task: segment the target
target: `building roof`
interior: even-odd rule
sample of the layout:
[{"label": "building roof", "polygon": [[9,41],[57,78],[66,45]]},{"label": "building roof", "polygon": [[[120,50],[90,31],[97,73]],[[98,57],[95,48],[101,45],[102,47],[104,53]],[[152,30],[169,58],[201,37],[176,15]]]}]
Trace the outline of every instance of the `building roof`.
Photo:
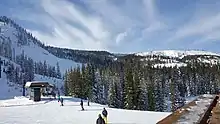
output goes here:
[{"label": "building roof", "polygon": [[26,82],[25,86],[26,88],[33,87],[46,87],[51,85],[47,82],[45,81],[33,81],[31,82]]}]

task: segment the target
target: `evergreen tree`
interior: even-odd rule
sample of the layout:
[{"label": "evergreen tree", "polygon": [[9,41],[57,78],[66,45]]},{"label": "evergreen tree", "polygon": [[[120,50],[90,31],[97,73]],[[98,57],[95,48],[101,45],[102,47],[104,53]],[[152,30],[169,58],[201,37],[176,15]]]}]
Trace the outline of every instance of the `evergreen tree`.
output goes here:
[{"label": "evergreen tree", "polygon": [[126,93],[125,100],[125,108],[128,109],[133,109],[134,107],[134,98],[135,94],[134,85],[133,73],[131,67],[131,65],[129,64],[126,65],[125,80],[125,95]]},{"label": "evergreen tree", "polygon": [[59,63],[57,61],[56,67],[57,65],[56,71],[57,69],[57,76],[55,76],[59,79],[61,79],[61,75]]}]

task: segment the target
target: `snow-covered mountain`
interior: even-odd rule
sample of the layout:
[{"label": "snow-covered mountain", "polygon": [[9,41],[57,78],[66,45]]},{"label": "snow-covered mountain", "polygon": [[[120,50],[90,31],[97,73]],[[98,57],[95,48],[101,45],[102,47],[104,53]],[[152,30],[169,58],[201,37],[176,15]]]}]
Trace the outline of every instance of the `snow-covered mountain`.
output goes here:
[{"label": "snow-covered mountain", "polygon": [[187,66],[188,64],[192,64],[192,62],[196,62],[201,63],[213,65],[214,64],[219,64],[220,62],[220,54],[212,52],[205,51],[191,50],[186,51],[176,50],[161,50],[159,51],[141,52],[133,54],[135,56],[141,57],[141,60],[144,61],[151,61],[153,65],[153,67],[178,67]]},{"label": "snow-covered mountain", "polygon": [[[42,47],[44,46],[40,44],[40,42],[29,33],[27,32],[22,28],[17,25],[12,21],[2,17],[0,20],[0,44],[2,44],[1,48],[2,48],[0,55],[3,54],[10,54],[12,55],[7,55],[9,58],[10,56],[13,62],[13,58],[15,59],[17,55],[21,55],[23,51],[24,53],[27,57],[28,57],[32,58],[34,62],[42,62],[46,61],[47,64],[51,66],[56,66],[57,63],[59,63],[60,67],[60,71],[63,73],[68,69],[72,67],[77,67],[75,66],[82,64],[76,62],[72,60],[64,59],[57,57],[49,52]],[[10,48],[4,51],[3,50],[5,46],[7,46]]]},{"label": "snow-covered mountain", "polygon": [[160,50],[162,51],[157,51],[143,52],[137,53],[134,55],[143,56],[154,56],[152,55],[159,56],[164,56],[176,58],[180,58],[180,59],[186,56],[201,55],[205,55],[216,56],[220,56],[220,54],[215,53],[206,51],[190,50],[186,51],[176,50]]}]

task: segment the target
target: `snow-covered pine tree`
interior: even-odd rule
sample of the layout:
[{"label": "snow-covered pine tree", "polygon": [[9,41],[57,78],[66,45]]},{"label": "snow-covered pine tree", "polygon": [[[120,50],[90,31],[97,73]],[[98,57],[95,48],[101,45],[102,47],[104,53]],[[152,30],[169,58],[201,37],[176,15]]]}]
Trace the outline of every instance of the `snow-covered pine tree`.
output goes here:
[{"label": "snow-covered pine tree", "polygon": [[103,86],[101,80],[102,82],[101,77],[101,70],[99,69],[97,69],[95,73],[95,81],[93,83],[93,88],[92,92],[93,90],[92,95],[92,97],[93,95],[92,100],[97,103],[102,103],[101,97],[102,99],[103,94],[102,89],[103,91]]},{"label": "snow-covered pine tree", "polygon": [[140,85],[138,86],[138,90],[139,92],[137,96],[137,101],[138,99],[137,103],[138,101],[137,105],[137,109],[140,110],[147,110],[148,106],[148,102],[147,87],[147,83],[148,81],[144,79],[145,72],[144,69],[140,71],[143,72],[140,76]]},{"label": "snow-covered pine tree", "polygon": [[180,92],[178,86],[178,85],[180,82],[180,73],[179,68],[175,67],[172,70],[171,75],[170,82],[171,100],[172,104],[171,109],[172,111],[176,111],[176,110],[184,105],[184,99],[185,101],[184,97],[182,97],[180,96]]},{"label": "snow-covered pine tree", "polygon": [[124,108],[125,106],[125,98],[126,94],[125,89],[125,75],[124,68],[122,63],[119,63],[119,76],[120,84],[119,82],[120,85],[119,90],[121,98],[121,103],[120,108]]},{"label": "snow-covered pine tree", "polygon": [[57,74],[56,72],[57,76],[55,76],[59,79],[61,79],[61,75],[59,63],[57,62],[56,66],[56,70]]},{"label": "snow-covered pine tree", "polygon": [[18,67],[16,67],[15,72],[15,81],[14,82],[18,84],[20,84],[19,78],[20,70]]},{"label": "snow-covered pine tree", "polygon": [[155,105],[156,101],[155,98],[155,94],[154,90],[155,92],[155,87],[153,77],[152,69],[153,68],[149,67],[148,66],[147,71],[149,74],[144,78],[148,80],[147,83],[147,93],[148,97],[147,95],[148,99],[148,108],[146,108],[150,111],[155,111]]},{"label": "snow-covered pine tree", "polygon": [[46,76],[48,75],[48,70],[47,72],[48,68],[47,65],[46,60],[44,60],[43,67],[43,75]]},{"label": "snow-covered pine tree", "polygon": [[156,69],[154,73],[154,77],[155,91],[154,89],[155,96],[155,100],[156,102],[155,107],[155,111],[163,112],[165,109],[165,103],[163,91],[162,84],[163,83],[165,82],[162,82],[162,77],[161,70],[157,69],[157,71]]},{"label": "snow-covered pine tree", "polygon": [[116,87],[116,82],[112,81],[112,83],[111,81],[109,87],[109,91],[108,95],[109,93],[108,100],[108,106],[110,107],[117,108],[118,107],[117,104],[118,100],[117,102],[116,92],[117,88],[116,90],[117,85]]},{"label": "snow-covered pine tree", "polygon": [[33,81],[34,77],[34,64],[33,59],[29,58],[28,58],[26,66],[28,68],[26,70],[28,71],[25,73],[28,73],[28,76],[27,81]]},{"label": "snow-covered pine tree", "polygon": [[84,81],[85,85],[84,89],[86,92],[86,94],[85,94],[88,98],[89,99],[93,98],[92,97],[92,85],[93,81],[92,83],[92,75],[93,77],[92,73],[91,66],[92,65],[88,64],[85,66],[84,77],[83,75],[84,79],[85,83]]},{"label": "snow-covered pine tree", "polygon": [[70,88],[69,83],[70,81],[68,77],[69,77],[69,71],[66,71],[64,77],[64,88],[63,92],[65,96],[68,96],[70,93]]},{"label": "snow-covered pine tree", "polygon": [[109,69],[105,69],[107,70],[104,70],[102,75],[103,89],[103,100],[104,104],[107,104],[108,100],[109,84],[110,86],[111,81],[109,79],[110,75],[109,72],[110,74]]},{"label": "snow-covered pine tree", "polygon": [[125,108],[128,109],[133,109],[134,107],[134,102],[133,104],[134,100],[134,97],[135,93],[134,86],[133,71],[131,67],[131,63],[133,62],[127,62],[125,66],[126,70],[125,68],[125,95],[126,93],[125,100]]}]

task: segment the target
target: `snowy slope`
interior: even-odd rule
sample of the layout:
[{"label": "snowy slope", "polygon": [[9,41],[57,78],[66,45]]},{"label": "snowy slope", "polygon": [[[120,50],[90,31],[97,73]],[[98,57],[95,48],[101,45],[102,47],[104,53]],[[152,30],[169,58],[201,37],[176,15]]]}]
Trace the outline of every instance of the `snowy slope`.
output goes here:
[{"label": "snowy slope", "polygon": [[64,105],[62,108],[57,101],[44,102],[32,104],[30,102],[27,98],[22,98],[22,97],[9,101],[11,102],[5,101],[0,101],[1,105],[3,103],[9,107],[0,107],[1,114],[0,119],[0,124],[56,124],[95,124],[96,120],[98,116],[102,111],[103,107],[106,107],[108,114],[108,120],[109,124],[154,124],[163,118],[170,114],[170,113],[157,112],[141,111],[125,110],[108,108],[108,107],[93,103],[87,106],[85,102],[85,111],[81,111],[79,100],[75,98],[68,97],[64,97]]},{"label": "snowy slope", "polygon": [[[0,100],[3,99],[7,99],[14,98],[16,96],[21,96],[22,94],[22,86],[17,84],[13,82],[9,82],[6,77],[5,73],[2,73],[2,78],[0,78]],[[63,84],[63,80],[49,77],[38,75],[35,74],[35,76],[34,80],[37,81],[47,81],[52,84],[54,84],[59,87],[60,89]]]},{"label": "snowy slope", "polygon": [[192,50],[188,51],[174,50],[162,50],[160,51],[143,52],[137,53],[134,55],[141,56],[150,56],[154,55],[163,56],[171,57],[182,58],[185,56],[192,55],[207,55],[220,56],[220,54],[215,53],[206,51],[200,51]]},{"label": "snowy slope", "polygon": [[3,99],[15,98],[14,97],[14,96],[19,95],[19,96],[22,95],[22,88],[20,86],[13,83],[7,81],[5,73],[2,73],[2,78],[0,78],[0,100]]},{"label": "snowy slope", "polygon": [[[3,99],[7,99],[14,98],[16,96],[21,96],[22,94],[22,86],[14,82],[9,82],[9,81],[6,76],[7,75],[3,72],[3,68],[5,68],[8,66],[2,66],[2,70],[1,75],[2,75],[0,79],[0,100]],[[63,80],[61,79],[54,78],[40,75],[36,74],[35,73],[34,81],[47,81],[52,84],[55,84],[60,89],[63,84]],[[13,63],[14,66],[16,67],[20,67],[19,65],[11,61],[4,57],[1,57],[0,55],[1,60],[5,60],[3,61]]]},{"label": "snowy slope", "polygon": [[[24,51],[25,55],[26,55],[31,58],[36,62],[40,62],[38,61],[44,62],[45,59],[47,63],[48,64],[52,66],[56,66],[56,63],[59,62],[60,68],[60,70],[62,74],[68,69],[72,67],[76,67],[77,65],[81,65],[81,63],[77,63],[71,60],[63,59],[57,57],[50,53],[46,50],[33,43],[31,39],[28,39],[29,43],[29,45],[18,45],[18,37],[17,37],[19,33],[14,27],[8,24],[5,24],[1,22],[0,25],[1,32],[0,35],[0,37],[6,40],[2,40],[3,42],[7,42],[11,41],[12,45],[12,49],[16,50],[15,51],[15,54],[18,55],[22,54],[22,51]],[[9,39],[11,40],[8,40]],[[0,41],[1,43],[1,40]]]}]

